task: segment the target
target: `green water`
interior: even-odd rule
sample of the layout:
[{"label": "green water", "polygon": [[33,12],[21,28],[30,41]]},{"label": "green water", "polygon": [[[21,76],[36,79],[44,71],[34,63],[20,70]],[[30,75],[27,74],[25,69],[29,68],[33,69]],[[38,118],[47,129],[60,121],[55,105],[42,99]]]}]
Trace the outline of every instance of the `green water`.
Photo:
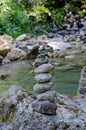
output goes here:
[{"label": "green water", "polygon": [[[33,87],[35,83],[34,78],[33,68],[32,65],[33,61],[17,61],[19,62],[14,62],[9,65],[5,65],[4,67],[0,67],[0,73],[4,73],[7,74],[7,77],[3,80],[0,79],[0,94],[4,93],[3,92],[8,90],[8,88],[9,88],[13,85],[17,85],[22,87],[28,91],[29,93],[33,93]],[[54,87],[53,89],[60,93],[71,95],[75,95],[77,91],[79,79],[80,78],[80,74],[81,68],[77,68],[77,69],[75,68],[64,71],[62,69],[58,69],[59,67],[55,65],[55,69],[52,71],[53,79],[52,79],[54,83]]]}]

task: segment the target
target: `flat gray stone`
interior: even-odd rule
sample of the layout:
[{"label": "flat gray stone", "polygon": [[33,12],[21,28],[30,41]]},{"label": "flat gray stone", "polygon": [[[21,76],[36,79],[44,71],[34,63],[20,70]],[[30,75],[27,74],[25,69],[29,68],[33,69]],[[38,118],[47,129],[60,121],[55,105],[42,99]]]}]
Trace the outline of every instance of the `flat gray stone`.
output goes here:
[{"label": "flat gray stone", "polygon": [[47,91],[47,92],[40,94],[37,95],[37,99],[40,101],[42,101],[46,100],[47,102],[47,100],[53,102],[55,101],[56,93],[55,91]]},{"label": "flat gray stone", "polygon": [[43,73],[45,74],[37,74],[34,79],[37,81],[35,82],[41,83],[45,83],[50,81],[52,77],[51,74],[47,73]]},{"label": "flat gray stone", "polygon": [[56,104],[49,101],[39,101],[41,102],[36,101],[32,103],[33,112],[34,111],[39,112],[39,113],[47,115],[56,115],[57,104],[56,106]]},{"label": "flat gray stone", "polygon": [[34,91],[37,93],[41,93],[45,92],[49,90],[54,86],[52,82],[46,82],[48,83],[35,84],[34,87]]},{"label": "flat gray stone", "polygon": [[43,64],[36,68],[34,71],[36,74],[41,73],[45,73],[50,72],[53,68],[54,70],[54,66],[52,64],[48,63],[47,64]]}]

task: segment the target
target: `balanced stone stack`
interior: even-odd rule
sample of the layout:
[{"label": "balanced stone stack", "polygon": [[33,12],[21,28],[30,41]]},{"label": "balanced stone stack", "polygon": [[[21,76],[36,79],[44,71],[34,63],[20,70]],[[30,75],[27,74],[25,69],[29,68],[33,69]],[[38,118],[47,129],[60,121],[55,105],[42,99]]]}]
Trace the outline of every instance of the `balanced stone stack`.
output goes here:
[{"label": "balanced stone stack", "polygon": [[50,89],[54,86],[52,80],[51,82],[52,76],[50,73],[51,70],[54,69],[53,65],[49,63],[49,60],[47,54],[46,48],[45,46],[41,46],[39,49],[39,54],[37,58],[34,62],[34,64],[33,64],[35,69],[34,70],[35,75],[36,73],[35,78],[36,84],[34,86],[34,92],[37,93],[38,93],[37,100],[32,103],[32,107],[34,111],[44,114],[49,115],[55,115],[56,113],[57,106],[55,102],[54,103],[55,99],[56,93],[55,91],[50,91]]},{"label": "balanced stone stack", "polygon": [[82,68],[84,69],[82,69],[80,78],[78,91],[78,95],[82,95],[86,96],[86,66],[84,67]]}]

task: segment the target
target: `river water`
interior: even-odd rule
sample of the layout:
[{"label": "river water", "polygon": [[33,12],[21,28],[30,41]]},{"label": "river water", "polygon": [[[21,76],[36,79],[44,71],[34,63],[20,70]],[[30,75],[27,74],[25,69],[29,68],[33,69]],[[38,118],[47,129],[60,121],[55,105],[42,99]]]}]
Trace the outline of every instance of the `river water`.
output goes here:
[{"label": "river water", "polygon": [[[32,63],[33,65],[33,60],[27,60],[23,61],[16,61],[9,64],[4,65],[3,68],[1,65],[0,70],[0,74],[7,74],[7,77],[3,80],[0,79],[0,94],[4,93],[3,92],[8,90],[8,88],[9,88],[13,85],[21,86],[22,87],[28,91],[28,93],[34,93],[33,91],[33,87],[35,83],[34,78],[33,68]],[[67,65],[66,66],[66,67],[61,68],[61,61],[60,63],[59,61],[60,65],[58,66],[56,59],[54,62],[53,60],[53,63],[55,67],[55,69],[51,72],[53,77],[54,86],[53,90],[55,90],[60,93],[66,94],[72,96],[72,95],[76,95],[77,90],[78,86],[79,80],[80,75],[81,67],[77,68],[78,69],[69,67],[69,69]]]}]

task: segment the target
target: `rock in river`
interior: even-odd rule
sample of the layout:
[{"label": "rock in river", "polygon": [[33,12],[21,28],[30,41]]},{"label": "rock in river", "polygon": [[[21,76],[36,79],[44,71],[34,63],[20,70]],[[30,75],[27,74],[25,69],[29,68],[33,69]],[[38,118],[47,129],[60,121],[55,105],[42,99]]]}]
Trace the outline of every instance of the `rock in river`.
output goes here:
[{"label": "rock in river", "polygon": [[52,77],[51,74],[47,73],[43,73],[45,74],[38,74],[35,76],[35,80],[39,83],[45,83],[50,81]]},{"label": "rock in river", "polygon": [[54,68],[53,65],[52,65],[49,63],[45,64],[43,64],[38,67],[33,71],[36,73],[45,73],[49,72]]},{"label": "rock in river", "polygon": [[42,93],[47,91],[53,87],[53,83],[51,82],[46,83],[36,84],[34,86],[34,91],[37,93]]}]

